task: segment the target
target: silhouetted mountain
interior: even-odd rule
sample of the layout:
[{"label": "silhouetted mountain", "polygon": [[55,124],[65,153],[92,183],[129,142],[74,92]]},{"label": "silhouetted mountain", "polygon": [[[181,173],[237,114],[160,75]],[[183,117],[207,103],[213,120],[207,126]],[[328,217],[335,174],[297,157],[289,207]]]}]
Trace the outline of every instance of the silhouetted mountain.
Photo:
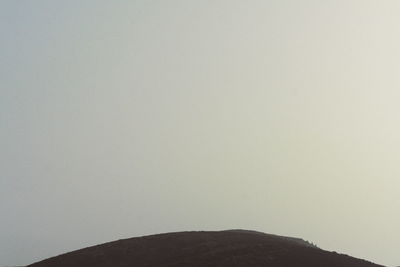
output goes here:
[{"label": "silhouetted mountain", "polygon": [[191,267],[215,266],[224,267],[250,267],[254,266],[279,267],[372,267],[381,266],[369,262],[333,252],[323,250],[308,242],[298,238],[284,237],[252,231],[238,230],[229,230],[216,232],[184,232],[161,234],[120,240],[82,249],[44,260],[28,266],[33,267],[143,267],[170,267],[174,266]]}]

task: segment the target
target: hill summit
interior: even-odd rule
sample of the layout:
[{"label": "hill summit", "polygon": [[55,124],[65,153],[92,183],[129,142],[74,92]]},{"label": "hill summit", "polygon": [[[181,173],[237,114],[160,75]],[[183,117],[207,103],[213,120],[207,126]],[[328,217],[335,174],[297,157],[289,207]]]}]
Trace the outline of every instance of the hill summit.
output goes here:
[{"label": "hill summit", "polygon": [[325,251],[302,239],[280,236],[253,231],[241,230],[221,231],[177,232],[125,239],[85,248],[51,258],[29,265],[29,267],[129,267],[133,266],[138,267],[212,267],[250,267],[254,266],[283,267],[322,267],[375,267],[380,266],[367,261],[334,252]]}]

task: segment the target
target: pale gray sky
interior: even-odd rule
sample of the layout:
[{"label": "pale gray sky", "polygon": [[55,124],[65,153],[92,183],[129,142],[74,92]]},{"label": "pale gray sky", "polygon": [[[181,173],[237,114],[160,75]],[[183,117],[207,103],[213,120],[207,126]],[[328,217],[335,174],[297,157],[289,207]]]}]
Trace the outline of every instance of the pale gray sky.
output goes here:
[{"label": "pale gray sky", "polygon": [[171,231],[241,228],[305,238],[325,249],[338,251],[388,265],[399,265],[400,185],[400,1],[230,1],[54,1],[50,0],[28,1],[2,0],[0,6],[0,265],[22,265],[75,249],[121,238]]}]

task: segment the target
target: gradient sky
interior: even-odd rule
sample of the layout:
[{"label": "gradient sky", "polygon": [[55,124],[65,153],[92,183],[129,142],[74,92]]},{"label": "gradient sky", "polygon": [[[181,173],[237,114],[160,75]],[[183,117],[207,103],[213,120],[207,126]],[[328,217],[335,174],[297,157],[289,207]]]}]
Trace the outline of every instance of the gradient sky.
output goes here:
[{"label": "gradient sky", "polygon": [[231,1],[105,1],[1,0],[0,8],[0,265],[23,265],[72,250],[116,239],[172,231],[241,228],[304,238],[325,249],[334,250],[388,265],[399,265],[400,211],[400,1],[282,1]]}]

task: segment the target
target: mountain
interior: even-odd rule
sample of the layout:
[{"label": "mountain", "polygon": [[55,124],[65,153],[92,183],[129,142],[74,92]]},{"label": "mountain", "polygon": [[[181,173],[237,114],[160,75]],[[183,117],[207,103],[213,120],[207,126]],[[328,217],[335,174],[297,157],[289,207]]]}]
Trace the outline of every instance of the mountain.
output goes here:
[{"label": "mountain", "polygon": [[380,266],[367,261],[336,253],[323,250],[308,242],[298,238],[286,237],[245,230],[229,230],[225,231],[177,232],[125,239],[85,248],[51,258],[29,265],[29,267],[134,267],[171,267],[176,266],[189,267],[206,267],[210,266],[229,267],[250,267],[254,266],[283,267],[375,267]]}]

